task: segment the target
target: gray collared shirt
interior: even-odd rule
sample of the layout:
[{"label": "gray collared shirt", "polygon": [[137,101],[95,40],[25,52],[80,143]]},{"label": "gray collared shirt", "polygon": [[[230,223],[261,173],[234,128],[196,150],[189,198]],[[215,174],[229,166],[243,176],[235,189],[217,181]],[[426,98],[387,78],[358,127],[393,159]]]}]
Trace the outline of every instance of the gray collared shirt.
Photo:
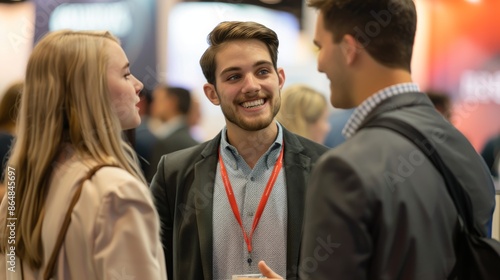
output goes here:
[{"label": "gray collared shirt", "polygon": [[418,85],[414,83],[401,83],[391,86],[387,87],[377,92],[368,98],[359,105],[355,110],[346,124],[342,132],[345,138],[347,139],[353,136],[357,131],[359,127],[369,113],[379,104],[383,101],[393,96],[406,93],[413,92],[419,92],[420,90]]},{"label": "gray collared shirt", "polygon": [[[257,265],[260,260],[265,260],[268,266],[281,275],[286,275],[287,237],[287,201],[284,164],[277,178],[268,201],[252,239],[253,248],[251,265],[247,262],[249,255],[242,231],[232,211],[222,180],[219,163],[217,167],[213,201],[213,279],[231,279],[232,275],[239,274],[259,273]],[[245,230],[249,234],[257,208],[283,145],[283,132],[281,127],[278,123],[278,134],[275,141],[252,169],[248,165],[239,154],[235,147],[227,143],[226,128],[222,131],[220,148],[223,161],[228,174]]]}]

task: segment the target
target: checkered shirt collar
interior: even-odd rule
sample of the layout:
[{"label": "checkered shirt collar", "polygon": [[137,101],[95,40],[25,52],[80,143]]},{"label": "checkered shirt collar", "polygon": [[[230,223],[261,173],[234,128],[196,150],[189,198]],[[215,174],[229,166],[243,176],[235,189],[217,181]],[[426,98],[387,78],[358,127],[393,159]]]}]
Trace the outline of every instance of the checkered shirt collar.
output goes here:
[{"label": "checkered shirt collar", "polygon": [[346,139],[350,138],[355,134],[366,117],[372,110],[383,101],[391,97],[402,94],[406,93],[415,92],[419,92],[420,90],[418,85],[414,83],[401,83],[383,89],[374,94],[361,103],[355,110],[343,129],[342,133]]}]

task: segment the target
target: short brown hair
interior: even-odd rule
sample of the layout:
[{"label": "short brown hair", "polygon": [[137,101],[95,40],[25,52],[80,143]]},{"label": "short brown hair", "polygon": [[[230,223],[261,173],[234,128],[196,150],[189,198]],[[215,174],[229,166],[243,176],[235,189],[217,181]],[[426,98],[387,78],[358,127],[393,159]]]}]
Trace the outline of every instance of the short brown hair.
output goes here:
[{"label": "short brown hair", "polygon": [[246,40],[255,39],[265,43],[269,51],[274,68],[277,69],[277,61],[279,41],[277,35],[274,31],[259,23],[249,21],[245,22],[237,21],[227,21],[219,23],[207,36],[207,41],[209,46],[200,59],[200,65],[204,75],[208,83],[215,85],[215,74],[216,66],[215,57],[222,45],[227,42],[235,40]]},{"label": "short brown hair", "polygon": [[318,9],[322,12],[326,29],[334,34],[334,42],[339,43],[346,34],[352,35],[357,41],[361,43],[369,54],[378,62],[388,67],[395,68],[402,68],[410,71],[411,60],[416,28],[417,19],[415,6],[413,0],[308,0],[308,5]]}]

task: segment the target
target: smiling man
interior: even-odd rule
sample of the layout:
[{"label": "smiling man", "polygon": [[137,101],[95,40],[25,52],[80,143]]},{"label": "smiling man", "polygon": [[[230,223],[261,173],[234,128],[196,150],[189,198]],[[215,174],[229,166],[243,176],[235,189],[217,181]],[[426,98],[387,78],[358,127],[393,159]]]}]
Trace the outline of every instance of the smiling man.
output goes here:
[{"label": "smiling man", "polygon": [[263,25],[253,22],[221,22],[208,36],[209,46],[199,61],[207,81],[203,88],[207,97],[213,104],[221,107],[226,124],[219,135],[206,143],[162,157],[152,184],[156,205],[162,221],[163,237],[169,279],[231,279],[232,275],[259,273],[257,262],[263,260],[279,274],[292,278],[297,277],[304,205],[303,198],[311,169],[316,161],[328,148],[289,132],[273,119],[279,111],[281,101],[280,92],[285,80],[284,70],[277,67],[278,41],[276,33]]}]

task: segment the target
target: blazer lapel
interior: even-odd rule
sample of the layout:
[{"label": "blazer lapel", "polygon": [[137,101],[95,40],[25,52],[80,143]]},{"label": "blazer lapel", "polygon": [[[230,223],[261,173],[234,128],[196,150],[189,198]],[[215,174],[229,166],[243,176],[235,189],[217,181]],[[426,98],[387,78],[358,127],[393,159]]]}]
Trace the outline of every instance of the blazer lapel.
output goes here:
[{"label": "blazer lapel", "polygon": [[300,247],[302,235],[302,228],[304,208],[304,200],[305,192],[310,170],[311,162],[310,158],[301,153],[305,149],[294,135],[284,129],[284,145],[285,151],[284,158],[286,182],[287,194],[287,221],[288,225],[287,234],[287,278],[294,278],[297,272],[299,261]]},{"label": "blazer lapel", "polygon": [[194,174],[193,191],[195,191],[195,201],[197,226],[198,232],[203,273],[205,279],[212,279],[213,273],[213,261],[212,257],[213,251],[213,195],[217,163],[218,158],[217,153],[220,141],[220,134],[212,140],[202,152],[202,160],[195,164]]}]

